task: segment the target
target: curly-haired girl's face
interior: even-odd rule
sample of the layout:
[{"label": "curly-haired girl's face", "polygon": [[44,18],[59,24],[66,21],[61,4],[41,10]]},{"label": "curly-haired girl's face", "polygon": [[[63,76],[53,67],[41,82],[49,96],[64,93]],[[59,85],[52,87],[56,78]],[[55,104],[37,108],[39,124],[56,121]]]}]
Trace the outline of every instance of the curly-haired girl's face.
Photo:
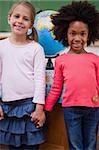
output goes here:
[{"label": "curly-haired girl's face", "polygon": [[82,53],[84,50],[85,45],[87,44],[88,36],[88,28],[87,24],[83,23],[85,22],[79,21],[74,21],[70,23],[67,34],[68,42],[70,47],[70,51],[74,53]]}]

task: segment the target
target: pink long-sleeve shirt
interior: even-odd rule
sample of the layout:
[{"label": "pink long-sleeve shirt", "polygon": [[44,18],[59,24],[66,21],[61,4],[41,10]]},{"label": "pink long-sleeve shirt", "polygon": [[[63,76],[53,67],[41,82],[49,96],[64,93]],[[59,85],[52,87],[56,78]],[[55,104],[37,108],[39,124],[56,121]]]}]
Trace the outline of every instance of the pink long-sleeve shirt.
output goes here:
[{"label": "pink long-sleeve shirt", "polygon": [[45,57],[43,48],[36,42],[34,41],[25,45],[18,45],[12,44],[9,40],[9,38],[5,39],[0,41],[0,62],[1,70],[0,68],[1,84],[1,88],[2,100],[5,101],[12,101],[26,98],[33,97],[33,102],[36,103],[44,104],[45,102]]},{"label": "pink long-sleeve shirt", "polygon": [[96,55],[91,53],[75,54],[65,54],[65,53],[56,58],[55,65],[54,82],[51,90],[46,100],[45,109],[46,110],[51,111],[53,108],[61,93],[63,86],[64,88],[64,92],[63,96],[62,105],[63,107],[78,106],[95,107],[99,107],[99,102],[96,103],[92,100],[95,95],[96,97],[99,93],[99,59]]}]

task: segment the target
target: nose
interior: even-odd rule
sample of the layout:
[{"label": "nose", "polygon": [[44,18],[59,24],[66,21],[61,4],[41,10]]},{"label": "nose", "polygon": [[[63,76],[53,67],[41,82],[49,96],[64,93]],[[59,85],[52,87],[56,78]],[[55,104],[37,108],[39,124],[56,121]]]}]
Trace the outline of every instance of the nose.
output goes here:
[{"label": "nose", "polygon": [[18,19],[18,23],[22,23],[23,19],[21,17]]},{"label": "nose", "polygon": [[78,41],[81,39],[80,35],[78,34],[75,35],[75,40]]}]

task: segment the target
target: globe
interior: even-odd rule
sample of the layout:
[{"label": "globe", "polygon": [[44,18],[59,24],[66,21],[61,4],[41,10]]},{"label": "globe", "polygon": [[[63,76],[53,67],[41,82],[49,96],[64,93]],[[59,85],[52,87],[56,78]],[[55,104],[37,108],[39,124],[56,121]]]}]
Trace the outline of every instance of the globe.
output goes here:
[{"label": "globe", "polygon": [[55,56],[65,49],[65,48],[62,43],[57,41],[58,40],[53,39],[55,38],[55,36],[51,30],[53,26],[53,23],[52,25],[50,15],[57,13],[56,11],[52,10],[45,10],[47,11],[43,11],[37,14],[35,19],[34,26],[36,28],[38,35],[39,42],[42,46],[44,49],[46,57],[51,57]]}]

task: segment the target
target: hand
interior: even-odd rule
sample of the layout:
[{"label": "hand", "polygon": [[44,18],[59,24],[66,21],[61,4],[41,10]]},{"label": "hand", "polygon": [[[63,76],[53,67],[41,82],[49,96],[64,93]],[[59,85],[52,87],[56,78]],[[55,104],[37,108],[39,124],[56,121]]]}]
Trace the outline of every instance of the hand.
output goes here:
[{"label": "hand", "polygon": [[96,103],[99,102],[99,96],[97,95],[95,95],[92,100],[94,100],[92,101]]},{"label": "hand", "polygon": [[45,112],[42,110],[35,110],[35,111],[31,113],[31,122],[32,120],[35,124],[37,128],[42,127],[45,122],[46,118],[45,116]]},{"label": "hand", "polygon": [[0,105],[0,120],[4,119],[4,115],[2,107]]}]

